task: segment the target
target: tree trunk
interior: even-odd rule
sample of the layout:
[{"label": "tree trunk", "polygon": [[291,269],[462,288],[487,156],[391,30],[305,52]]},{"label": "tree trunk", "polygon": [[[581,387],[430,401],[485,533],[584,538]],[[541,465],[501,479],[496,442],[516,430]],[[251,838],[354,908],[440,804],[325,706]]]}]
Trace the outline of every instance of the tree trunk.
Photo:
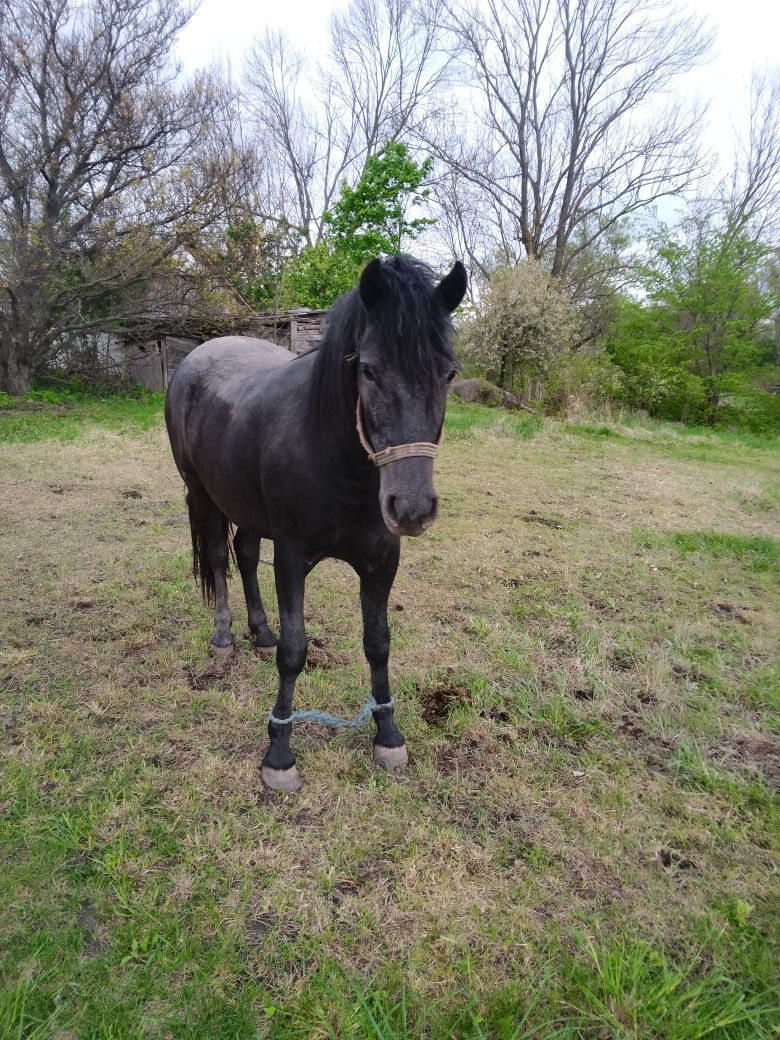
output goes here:
[{"label": "tree trunk", "polygon": [[12,395],[18,395],[30,391],[32,387],[32,369],[28,364],[18,359],[15,349],[12,345],[0,362],[0,389]]}]

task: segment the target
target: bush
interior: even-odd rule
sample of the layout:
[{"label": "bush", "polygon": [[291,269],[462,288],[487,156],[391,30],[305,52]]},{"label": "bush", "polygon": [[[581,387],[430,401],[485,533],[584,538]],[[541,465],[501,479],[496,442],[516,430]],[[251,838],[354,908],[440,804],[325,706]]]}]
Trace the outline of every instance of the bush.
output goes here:
[{"label": "bush", "polygon": [[571,348],[579,322],[578,314],[565,286],[548,275],[536,261],[527,260],[514,267],[501,268],[494,273],[475,313],[463,323],[458,336],[459,349],[488,378],[502,388],[517,392],[528,389],[533,382],[546,374],[553,360]]},{"label": "bush", "polygon": [[630,408],[641,409],[653,417],[693,424],[702,424],[743,429],[758,433],[770,433],[780,430],[780,399],[761,387],[762,382],[768,386],[773,382],[766,369],[725,372],[719,376],[717,397],[713,400],[711,382],[692,368],[690,362],[678,349],[679,332],[664,308],[625,299],[620,306],[617,319],[607,337],[606,348],[609,358],[621,374],[612,398]]},{"label": "bush", "polygon": [[723,379],[721,400],[716,415],[716,425],[745,429],[757,434],[771,434],[780,432],[780,396],[769,392],[757,386],[744,376],[735,374]]},{"label": "bush", "polygon": [[624,373],[611,359],[604,349],[599,347],[589,347],[573,352],[568,352],[559,356],[552,362],[540,387],[542,401],[546,410],[552,413],[566,415],[599,407],[620,399],[623,392]]}]

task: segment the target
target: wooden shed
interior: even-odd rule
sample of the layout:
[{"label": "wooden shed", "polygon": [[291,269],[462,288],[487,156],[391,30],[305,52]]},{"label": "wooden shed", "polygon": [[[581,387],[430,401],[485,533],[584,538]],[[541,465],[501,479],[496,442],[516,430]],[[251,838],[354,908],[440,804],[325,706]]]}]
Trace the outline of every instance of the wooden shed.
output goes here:
[{"label": "wooden shed", "polygon": [[160,323],[158,327],[126,331],[117,337],[123,375],[130,382],[142,385],[152,392],[164,392],[174,371],[182,359],[199,344],[221,335],[243,335],[268,340],[283,346],[295,354],[303,353],[319,344],[326,326],[328,311],[320,310],[297,309],[283,312],[257,314],[246,320],[237,329],[234,321],[225,323],[225,331],[218,331],[219,322],[215,321],[209,329],[180,329],[172,322]]}]

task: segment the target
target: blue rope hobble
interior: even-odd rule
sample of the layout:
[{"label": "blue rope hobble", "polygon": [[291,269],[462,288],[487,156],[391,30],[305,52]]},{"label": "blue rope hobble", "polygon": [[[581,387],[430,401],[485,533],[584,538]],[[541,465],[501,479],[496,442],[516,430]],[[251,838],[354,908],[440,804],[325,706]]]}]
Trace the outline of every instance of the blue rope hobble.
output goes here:
[{"label": "blue rope hobble", "polygon": [[365,725],[370,718],[374,710],[387,710],[393,708],[395,702],[391,699],[388,703],[378,704],[372,696],[368,701],[352,719],[344,719],[335,715],[315,709],[309,709],[294,711],[287,719],[279,719],[270,711],[268,720],[278,725],[286,725],[294,722],[309,721],[334,729],[358,729]]}]

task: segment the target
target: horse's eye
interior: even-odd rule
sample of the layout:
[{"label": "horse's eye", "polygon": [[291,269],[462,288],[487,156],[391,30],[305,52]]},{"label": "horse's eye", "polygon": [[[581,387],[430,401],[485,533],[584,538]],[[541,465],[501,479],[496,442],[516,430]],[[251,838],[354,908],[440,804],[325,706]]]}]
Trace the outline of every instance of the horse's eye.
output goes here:
[{"label": "horse's eye", "polygon": [[452,382],[455,378],[457,374],[457,369],[453,369],[447,375],[446,379],[448,383]]},{"label": "horse's eye", "polygon": [[361,374],[366,380],[370,381],[374,381],[374,375],[372,370],[369,366],[365,364],[361,364],[360,368]]}]

